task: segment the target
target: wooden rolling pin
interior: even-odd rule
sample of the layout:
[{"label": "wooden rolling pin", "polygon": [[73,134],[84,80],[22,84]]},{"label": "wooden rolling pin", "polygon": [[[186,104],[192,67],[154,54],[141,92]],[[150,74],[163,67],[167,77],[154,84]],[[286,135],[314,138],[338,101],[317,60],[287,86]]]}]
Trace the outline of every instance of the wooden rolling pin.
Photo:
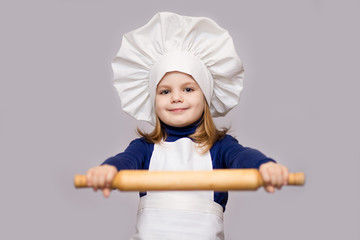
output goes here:
[{"label": "wooden rolling pin", "polygon": [[[112,183],[111,187],[123,191],[136,191],[187,190],[212,190],[217,191],[240,190],[256,190],[264,184],[259,172],[257,169],[217,169],[210,171],[159,171],[137,170],[122,170],[117,173]],[[304,185],[305,179],[304,173],[290,173],[289,178],[288,185],[296,185],[300,186]],[[86,181],[86,175],[75,175],[74,184],[76,188],[81,188],[88,187]]]}]

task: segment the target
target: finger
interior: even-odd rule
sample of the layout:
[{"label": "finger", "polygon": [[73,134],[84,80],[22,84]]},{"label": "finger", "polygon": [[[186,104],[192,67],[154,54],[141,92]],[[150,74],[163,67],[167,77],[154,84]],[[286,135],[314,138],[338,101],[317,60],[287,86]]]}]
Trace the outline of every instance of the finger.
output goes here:
[{"label": "finger", "polygon": [[108,188],[104,188],[103,191],[103,195],[106,199],[107,198],[110,196],[110,191],[112,191]]},{"label": "finger", "polygon": [[94,172],[92,178],[92,187],[95,189],[93,190],[98,189],[98,173],[96,172]]},{"label": "finger", "polygon": [[267,168],[262,168],[261,170],[260,168],[260,173],[262,177],[263,181],[265,184],[265,185],[270,183],[271,179],[270,178],[269,172],[268,172]]},{"label": "finger", "polygon": [[273,186],[269,185],[267,186],[265,186],[265,190],[270,193],[274,193],[275,192],[275,188]]},{"label": "finger", "polygon": [[286,178],[286,167],[279,164],[277,167],[276,172],[276,176],[277,176],[275,185],[277,189],[281,189],[282,186],[285,185],[286,181],[287,181]]},{"label": "finger", "polygon": [[105,187],[110,188],[113,180],[115,176],[115,173],[111,171],[109,171],[106,176],[105,179]]},{"label": "finger", "polygon": [[90,188],[92,185],[93,170],[91,169],[89,169],[86,174],[86,178],[87,184]]},{"label": "finger", "polygon": [[269,169],[270,181],[269,185],[275,186],[276,188],[278,180],[278,176],[276,168],[273,167]]},{"label": "finger", "polygon": [[105,177],[104,173],[102,173],[98,175],[98,182],[97,184],[98,188],[103,188],[105,185]]},{"label": "finger", "polygon": [[289,172],[288,168],[284,166],[283,169],[283,185],[288,185],[289,176]]},{"label": "finger", "polygon": [[280,188],[282,186],[283,178],[282,173],[282,169],[281,165],[277,164],[273,166],[269,169],[269,170],[271,177],[271,185],[277,188]]},{"label": "finger", "polygon": [[280,189],[283,183],[283,179],[282,168],[281,166],[277,166],[277,167],[275,171],[276,180],[275,185],[277,189]]}]

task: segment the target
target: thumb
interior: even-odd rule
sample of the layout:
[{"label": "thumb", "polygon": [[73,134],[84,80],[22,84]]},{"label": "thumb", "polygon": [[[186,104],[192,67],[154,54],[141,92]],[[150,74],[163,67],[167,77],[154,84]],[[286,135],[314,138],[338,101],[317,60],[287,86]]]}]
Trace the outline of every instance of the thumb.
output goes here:
[{"label": "thumb", "polygon": [[110,196],[110,192],[111,192],[110,188],[104,188],[102,192],[103,192],[103,196],[106,198],[108,198]]},{"label": "thumb", "polygon": [[268,186],[264,186],[265,190],[270,193],[274,193],[275,192],[275,188],[271,185],[266,185]]}]

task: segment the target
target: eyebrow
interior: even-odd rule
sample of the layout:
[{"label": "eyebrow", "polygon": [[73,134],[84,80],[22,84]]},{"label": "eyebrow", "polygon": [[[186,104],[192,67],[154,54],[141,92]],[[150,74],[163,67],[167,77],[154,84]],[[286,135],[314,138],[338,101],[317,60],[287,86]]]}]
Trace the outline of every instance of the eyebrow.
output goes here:
[{"label": "eyebrow", "polygon": [[[193,85],[197,87],[198,87],[200,86],[196,83],[198,82],[193,81],[195,82],[191,81],[187,81],[180,85],[181,87],[189,85]],[[170,84],[165,84],[159,83],[157,87],[162,87],[169,88],[173,86]]]}]

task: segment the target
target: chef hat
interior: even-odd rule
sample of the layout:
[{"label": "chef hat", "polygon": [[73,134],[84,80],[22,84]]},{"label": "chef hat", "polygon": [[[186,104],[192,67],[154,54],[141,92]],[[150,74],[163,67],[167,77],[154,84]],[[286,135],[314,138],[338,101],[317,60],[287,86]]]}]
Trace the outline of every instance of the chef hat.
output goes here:
[{"label": "chef hat", "polygon": [[191,75],[199,85],[206,99],[213,117],[222,116],[238,104],[243,85],[244,72],[242,63],[235,50],[232,39],[228,32],[219,26],[212,20],[208,18],[183,16],[168,12],[162,12],[156,14],[146,25],[128,33],[123,36],[121,47],[112,64],[114,75],[114,85],[120,97],[122,109],[127,113],[139,120],[145,120],[154,125],[156,121],[155,108],[155,97],[157,84],[167,72],[178,71]]}]

